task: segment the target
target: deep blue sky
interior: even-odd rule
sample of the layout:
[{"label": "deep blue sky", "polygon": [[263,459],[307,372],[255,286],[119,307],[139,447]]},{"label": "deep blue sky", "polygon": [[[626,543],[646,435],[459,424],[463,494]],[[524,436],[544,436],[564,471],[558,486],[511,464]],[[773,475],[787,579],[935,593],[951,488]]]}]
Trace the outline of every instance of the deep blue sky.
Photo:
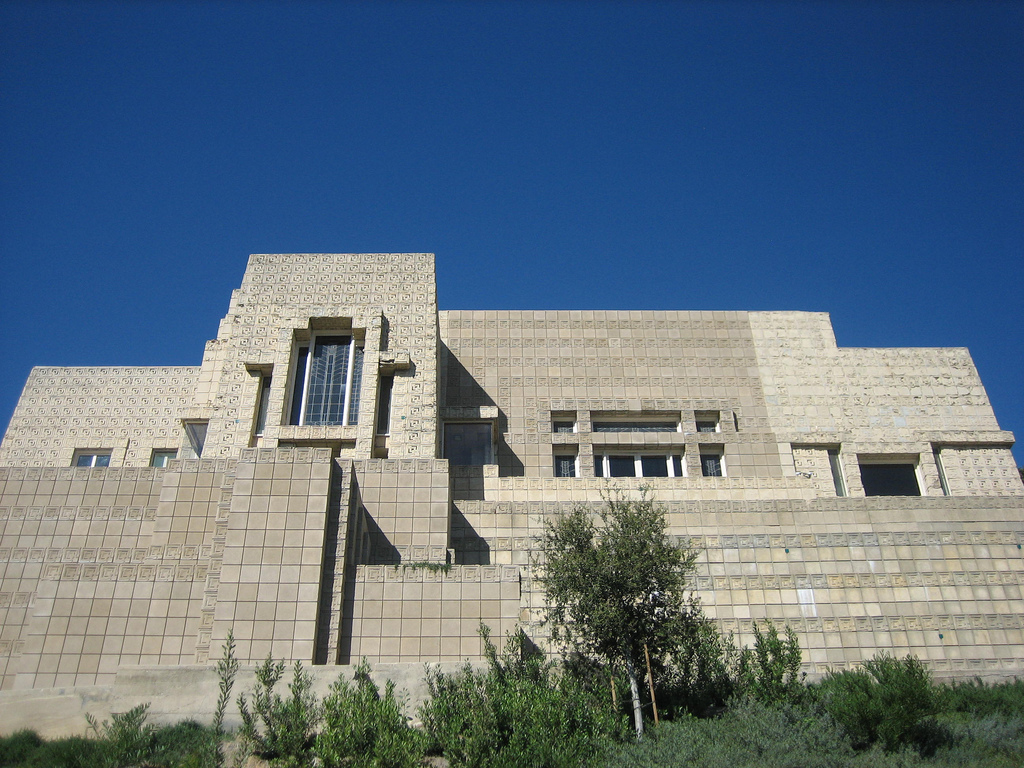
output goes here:
[{"label": "deep blue sky", "polygon": [[248,2],[0,3],[0,426],[6,424],[31,365],[197,365],[252,252],[435,251],[441,308],[793,309],[830,311],[841,346],[969,346],[1003,428],[1024,433],[1024,3],[948,2],[436,3]]}]

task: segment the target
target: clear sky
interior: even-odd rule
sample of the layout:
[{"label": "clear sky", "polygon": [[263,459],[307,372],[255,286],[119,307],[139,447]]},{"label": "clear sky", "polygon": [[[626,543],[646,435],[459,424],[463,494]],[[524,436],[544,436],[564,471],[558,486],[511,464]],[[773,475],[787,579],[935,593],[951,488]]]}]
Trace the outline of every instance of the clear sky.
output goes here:
[{"label": "clear sky", "polygon": [[0,428],[6,424],[32,365],[197,365],[252,252],[435,251],[441,308],[828,310],[841,346],[969,346],[1002,427],[1024,434],[1024,3],[970,2],[300,2],[33,2],[0,2]]}]

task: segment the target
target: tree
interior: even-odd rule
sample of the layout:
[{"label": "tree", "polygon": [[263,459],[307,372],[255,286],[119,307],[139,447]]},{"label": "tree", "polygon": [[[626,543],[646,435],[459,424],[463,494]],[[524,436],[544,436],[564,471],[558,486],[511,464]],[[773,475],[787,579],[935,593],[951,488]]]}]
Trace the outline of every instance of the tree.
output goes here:
[{"label": "tree", "polygon": [[643,736],[643,725],[637,669],[647,647],[653,659],[660,660],[692,623],[700,620],[700,608],[688,585],[699,552],[675,546],[666,535],[665,512],[653,499],[648,488],[642,487],[637,498],[629,498],[622,490],[609,493],[602,508],[595,514],[579,506],[568,515],[548,522],[539,548],[542,556],[540,577],[548,605],[547,621],[553,626],[553,639],[570,643],[579,652],[607,660],[612,666],[622,663],[629,680],[637,737]]}]

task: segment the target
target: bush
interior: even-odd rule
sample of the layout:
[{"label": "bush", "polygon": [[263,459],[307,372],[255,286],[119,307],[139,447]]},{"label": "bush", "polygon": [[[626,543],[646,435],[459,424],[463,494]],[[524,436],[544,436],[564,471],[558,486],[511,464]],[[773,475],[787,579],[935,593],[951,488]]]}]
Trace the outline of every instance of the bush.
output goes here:
[{"label": "bush", "polygon": [[685,635],[670,657],[669,664],[662,676],[658,701],[670,717],[676,712],[683,712],[698,716],[707,716],[720,710],[735,692],[734,671],[737,663],[737,652],[730,637],[723,637],[711,622],[699,622]]},{"label": "bush", "polygon": [[452,766],[471,768],[498,766],[505,768],[544,766],[556,768],[591,765],[613,740],[622,739],[627,732],[624,719],[613,711],[605,688],[602,697],[582,680],[560,672],[530,645],[522,631],[509,637],[504,653],[499,654],[484,629],[483,634],[488,665],[487,672],[475,672],[468,664],[454,675],[428,669],[427,681],[431,696],[419,711],[433,748],[442,752]]},{"label": "bush", "polygon": [[301,662],[295,662],[289,696],[284,699],[273,690],[284,674],[284,662],[273,662],[269,656],[255,671],[257,685],[252,694],[252,711],[244,694],[239,697],[238,703],[243,724],[239,733],[247,749],[276,767],[295,768],[311,764],[313,755],[311,750],[316,728],[320,719],[320,707],[311,691],[313,677],[303,669]]},{"label": "bush", "polygon": [[963,712],[979,716],[992,715],[1002,715],[1006,717],[1024,717],[1024,680],[1017,680],[988,685],[978,679],[942,685],[936,688],[937,705],[941,712]]},{"label": "bush", "polygon": [[863,748],[878,742],[888,753],[910,744],[929,752],[941,738],[937,736],[934,724],[926,719],[937,712],[935,696],[928,671],[920,661],[911,655],[900,660],[882,653],[870,659],[861,670],[830,673],[821,681],[819,691],[824,708],[843,728],[856,748]]},{"label": "bush", "polygon": [[112,768],[138,765],[155,757],[155,727],[146,722],[149,704],[139,705],[123,713],[112,713],[110,721],[105,720],[100,723],[91,715],[86,714],[86,718],[99,742],[103,764]]},{"label": "bush", "polygon": [[737,692],[742,695],[752,697],[767,704],[795,703],[802,699],[805,690],[803,683],[804,676],[800,671],[802,656],[795,632],[787,625],[785,629],[785,639],[779,637],[778,629],[769,621],[764,632],[755,622],[753,629],[755,636],[754,648],[744,648],[740,654],[735,683]]},{"label": "bush", "polygon": [[211,764],[210,759],[215,751],[217,740],[214,730],[191,720],[186,720],[170,726],[156,728],[153,737],[153,756],[147,761],[155,765],[172,767],[183,766],[201,766],[207,768]]},{"label": "bush", "polygon": [[419,765],[423,754],[423,739],[420,733],[410,727],[402,711],[402,704],[395,696],[393,682],[387,681],[383,698],[369,675],[369,666],[365,660],[355,669],[354,685],[342,678],[334,683],[322,706],[323,721],[322,730],[316,738],[313,750],[324,768],[347,766],[354,768],[405,768]]},{"label": "bush", "polygon": [[709,719],[684,718],[652,730],[642,742],[618,749],[601,764],[608,768],[738,768],[742,766],[756,766],[760,768],[840,768],[849,764],[853,751],[839,728],[826,716],[808,709],[790,705],[771,706],[752,698],[739,701],[719,718]]},{"label": "bush", "polygon": [[42,740],[33,730],[23,730],[6,737],[0,737],[0,767],[13,766],[19,766],[25,763],[30,755],[40,747]]},{"label": "bush", "polygon": [[23,764],[27,768],[103,768],[108,765],[103,743],[95,739],[80,737],[71,737],[42,743],[31,755],[28,761]]}]

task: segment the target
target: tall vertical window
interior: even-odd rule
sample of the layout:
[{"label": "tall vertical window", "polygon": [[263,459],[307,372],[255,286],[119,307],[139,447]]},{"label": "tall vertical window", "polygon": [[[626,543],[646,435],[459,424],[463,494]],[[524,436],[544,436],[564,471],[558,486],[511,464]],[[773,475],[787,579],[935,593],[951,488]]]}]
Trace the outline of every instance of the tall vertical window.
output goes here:
[{"label": "tall vertical window", "polygon": [[316,335],[310,346],[300,347],[298,351],[292,400],[291,423],[299,425],[352,425],[357,423],[363,352],[352,336],[338,336]]},{"label": "tall vertical window", "polygon": [[261,437],[265,429],[272,381],[272,376],[263,374],[260,378],[260,385],[254,434]]},{"label": "tall vertical window", "polygon": [[840,455],[838,449],[829,449],[828,453],[832,478],[837,496],[842,497],[847,495],[846,487],[840,459]]},{"label": "tall vertical window", "polygon": [[394,377],[389,375],[380,377],[380,385],[378,409],[376,429],[376,434],[381,435],[390,435],[391,411]]}]

